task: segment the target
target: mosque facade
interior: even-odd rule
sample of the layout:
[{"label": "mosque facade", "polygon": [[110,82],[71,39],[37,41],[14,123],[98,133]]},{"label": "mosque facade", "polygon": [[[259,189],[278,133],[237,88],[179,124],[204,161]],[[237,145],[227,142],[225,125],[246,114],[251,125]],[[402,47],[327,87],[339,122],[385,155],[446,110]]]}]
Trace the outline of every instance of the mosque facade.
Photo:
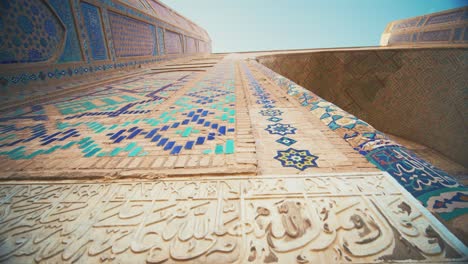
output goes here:
[{"label": "mosque facade", "polygon": [[0,4],[0,231],[0,261],[7,263],[376,263],[389,262],[436,263],[468,262],[468,214],[466,114],[468,7],[390,22],[384,30],[379,47],[212,53],[212,40],[204,28],[157,0],[2,0]]}]

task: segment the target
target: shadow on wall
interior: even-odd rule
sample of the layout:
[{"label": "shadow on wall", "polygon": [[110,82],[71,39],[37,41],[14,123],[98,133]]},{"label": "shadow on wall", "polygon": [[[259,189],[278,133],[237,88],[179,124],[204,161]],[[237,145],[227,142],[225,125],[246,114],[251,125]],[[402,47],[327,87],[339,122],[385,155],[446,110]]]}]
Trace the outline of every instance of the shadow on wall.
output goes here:
[{"label": "shadow on wall", "polygon": [[273,55],[258,57],[258,61],[271,69],[364,120],[379,130],[405,138],[433,148],[468,168],[467,153],[468,146],[466,121],[467,105],[465,101],[468,79],[468,48],[444,48],[412,49],[381,49],[334,51]]}]

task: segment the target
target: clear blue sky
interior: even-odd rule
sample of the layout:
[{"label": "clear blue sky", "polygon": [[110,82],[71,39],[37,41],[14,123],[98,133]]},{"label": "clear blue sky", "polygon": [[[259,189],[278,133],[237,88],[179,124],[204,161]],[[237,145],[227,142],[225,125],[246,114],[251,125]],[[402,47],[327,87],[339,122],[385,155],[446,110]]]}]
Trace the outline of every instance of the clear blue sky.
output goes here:
[{"label": "clear blue sky", "polygon": [[213,42],[213,52],[224,52],[289,49],[363,46],[375,46],[379,44],[381,34],[389,22],[396,20],[468,5],[468,0],[163,0],[161,1],[207,30]]}]

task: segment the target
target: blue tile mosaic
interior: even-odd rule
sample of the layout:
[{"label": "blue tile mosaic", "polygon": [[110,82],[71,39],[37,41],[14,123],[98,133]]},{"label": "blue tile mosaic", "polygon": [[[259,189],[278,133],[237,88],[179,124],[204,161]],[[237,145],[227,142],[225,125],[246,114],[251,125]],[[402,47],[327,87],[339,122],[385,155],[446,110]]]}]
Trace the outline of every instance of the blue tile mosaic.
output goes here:
[{"label": "blue tile mosaic", "polygon": [[1,21],[0,54],[0,64],[26,63],[30,63],[47,61],[54,57],[59,55],[62,50],[62,45],[65,40],[65,28],[60,20],[45,2],[41,1],[15,0],[17,1],[4,1],[0,6]]},{"label": "blue tile mosaic", "polygon": [[269,125],[264,129],[267,131],[271,134],[276,134],[284,136],[284,135],[291,134],[295,134],[296,128],[288,124],[276,123],[275,124]]},{"label": "blue tile mosaic", "polygon": [[281,116],[283,112],[281,110],[275,109],[268,109],[266,110],[261,110],[260,113],[261,115],[266,116]]},{"label": "blue tile mosaic", "polygon": [[278,122],[284,119],[280,118],[274,116],[267,119],[267,120],[271,122]]},{"label": "blue tile mosaic", "polygon": [[103,31],[103,26],[101,20],[101,15],[99,9],[95,6],[85,2],[81,2],[81,6],[83,17],[83,21],[85,25],[90,48],[93,60],[104,60],[108,59],[106,44]]},{"label": "blue tile mosaic", "polygon": [[49,0],[50,5],[52,6],[66,27],[66,32],[65,45],[62,54],[60,55],[59,62],[63,63],[68,62],[74,62],[82,60],[80,44],[77,33],[75,27],[75,22],[73,14],[70,5],[70,1],[56,0]]},{"label": "blue tile mosaic", "polygon": [[[275,83],[287,92],[290,96],[295,97],[299,100],[302,106],[307,108],[312,112],[321,114],[321,120],[331,129],[343,137],[353,149],[357,151],[382,170],[387,172],[413,195],[422,202],[425,207],[445,220],[450,220],[468,212],[466,196],[458,193],[466,193],[466,188],[445,172],[435,167],[404,147],[396,143],[368,124],[347,113],[331,103],[326,101],[282,76],[259,64],[254,63],[258,69],[270,78]],[[288,159],[281,155],[277,156],[286,162]]]},{"label": "blue tile mosaic", "polygon": [[291,167],[303,171],[308,168],[317,167],[316,161],[318,158],[317,156],[313,155],[307,150],[299,150],[290,148],[284,151],[277,151],[277,156],[273,157],[277,160],[279,160],[284,167]]},{"label": "blue tile mosaic", "polygon": [[290,146],[298,141],[295,140],[287,137],[282,137],[275,141],[277,142],[284,145],[289,146]]},{"label": "blue tile mosaic", "polygon": [[146,56],[155,55],[157,54],[157,48],[156,37],[153,25],[142,22],[129,17],[118,14],[113,12],[109,12],[108,16],[113,37],[113,41],[116,57]]}]

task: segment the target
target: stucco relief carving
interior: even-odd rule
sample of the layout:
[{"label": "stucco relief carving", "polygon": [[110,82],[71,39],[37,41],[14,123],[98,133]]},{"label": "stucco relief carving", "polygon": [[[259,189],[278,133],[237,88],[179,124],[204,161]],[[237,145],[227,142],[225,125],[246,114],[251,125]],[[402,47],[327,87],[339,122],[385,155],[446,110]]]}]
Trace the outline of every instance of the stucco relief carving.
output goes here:
[{"label": "stucco relief carving", "polygon": [[170,179],[153,182],[77,183],[44,183],[6,184],[0,185],[0,261],[21,263],[28,262],[104,263],[108,262],[157,263],[173,263],[190,261],[204,263],[274,263],[375,262],[386,260],[440,261],[447,260],[466,261],[466,248],[444,236],[444,231],[424,212],[402,193],[389,177],[378,173],[326,176],[227,178]]}]

